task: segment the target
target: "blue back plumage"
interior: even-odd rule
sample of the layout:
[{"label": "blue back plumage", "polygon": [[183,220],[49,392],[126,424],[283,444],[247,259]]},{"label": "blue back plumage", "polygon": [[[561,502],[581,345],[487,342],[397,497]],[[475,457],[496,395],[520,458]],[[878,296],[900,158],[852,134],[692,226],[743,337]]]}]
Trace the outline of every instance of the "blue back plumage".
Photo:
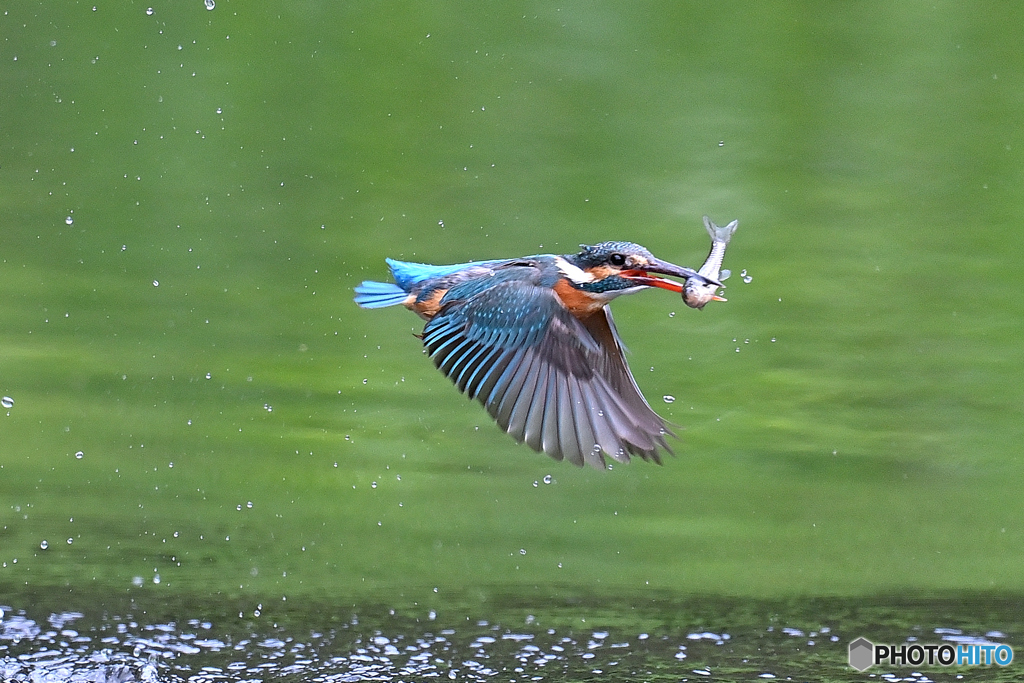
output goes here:
[{"label": "blue back plumage", "polygon": [[448,265],[434,265],[402,261],[387,258],[386,261],[395,280],[395,284],[372,281],[364,281],[355,288],[356,295],[355,302],[363,308],[378,308],[402,304],[416,286],[426,281],[451,275],[472,266],[488,266],[502,261],[485,261]]},{"label": "blue back plumage", "polygon": [[408,292],[416,285],[426,280],[447,276],[462,270],[470,266],[485,266],[492,263],[496,263],[500,261],[485,261],[448,265],[436,265],[399,261],[387,257],[386,261],[398,286]]}]

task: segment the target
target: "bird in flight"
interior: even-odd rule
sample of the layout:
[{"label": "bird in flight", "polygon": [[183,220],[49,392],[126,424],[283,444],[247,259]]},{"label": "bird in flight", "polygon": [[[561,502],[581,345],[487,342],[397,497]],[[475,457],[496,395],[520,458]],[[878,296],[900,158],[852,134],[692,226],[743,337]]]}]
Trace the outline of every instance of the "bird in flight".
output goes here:
[{"label": "bird in flight", "polygon": [[[602,242],[570,255],[540,255],[439,266],[386,259],[395,283],[365,281],[355,288],[357,305],[370,309],[402,304],[427,321],[421,339],[431,360],[465,394],[480,401],[499,426],[517,440],[560,460],[604,469],[606,455],[619,462],[628,462],[631,455],[661,463],[660,450],[671,452],[665,437],[672,434],[667,424],[647,403],[631,374],[608,304],[619,296],[657,287],[680,294],[689,305],[723,299],[714,294],[722,254],[708,254],[717,260],[713,275],[660,260],[644,247],[630,242]],[[694,287],[699,287],[700,302],[692,301]],[[682,283],[662,276],[682,278]]]}]

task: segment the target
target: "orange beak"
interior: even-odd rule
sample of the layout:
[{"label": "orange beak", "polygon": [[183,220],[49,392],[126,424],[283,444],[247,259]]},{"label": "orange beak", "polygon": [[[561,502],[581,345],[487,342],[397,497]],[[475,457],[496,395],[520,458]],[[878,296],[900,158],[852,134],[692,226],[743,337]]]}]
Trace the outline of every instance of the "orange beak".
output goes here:
[{"label": "orange beak", "polygon": [[620,272],[620,276],[643,285],[660,288],[680,294],[683,290],[683,285],[678,282],[647,273],[646,271],[636,270],[626,270]]}]

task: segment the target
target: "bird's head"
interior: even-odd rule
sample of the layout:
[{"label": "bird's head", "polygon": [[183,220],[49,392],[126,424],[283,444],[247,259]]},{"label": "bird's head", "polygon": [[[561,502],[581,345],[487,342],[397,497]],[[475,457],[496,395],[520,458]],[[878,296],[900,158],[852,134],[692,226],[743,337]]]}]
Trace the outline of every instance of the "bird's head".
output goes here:
[{"label": "bird's head", "polygon": [[610,299],[620,294],[631,293],[646,287],[657,287],[678,293],[683,293],[684,284],[659,276],[664,275],[682,278],[688,282],[722,286],[719,282],[701,275],[692,269],[675,265],[657,258],[645,248],[635,243],[615,241],[601,243],[593,246],[581,245],[581,251],[577,254],[560,257],[558,261],[559,268],[573,287],[596,296]]}]

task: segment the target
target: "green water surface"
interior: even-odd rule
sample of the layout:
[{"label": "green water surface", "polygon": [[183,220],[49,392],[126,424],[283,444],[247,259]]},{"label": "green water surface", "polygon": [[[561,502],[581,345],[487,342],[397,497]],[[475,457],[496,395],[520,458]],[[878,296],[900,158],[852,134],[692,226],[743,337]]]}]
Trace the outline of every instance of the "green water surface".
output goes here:
[{"label": "green water surface", "polygon": [[[1024,592],[1024,375],[1021,196],[1024,173],[1024,7],[1005,3],[428,3],[238,2],[90,2],[7,2],[0,16],[0,389],[14,404],[0,413],[0,603],[21,604],[39,594],[207,600],[419,602],[458,594],[471,601],[519,593],[576,598],[717,595],[754,599]],[[385,256],[438,263],[576,250],[578,244],[616,238],[639,242],[664,259],[697,267],[707,252],[704,215],[741,222],[726,259],[729,302],[696,312],[666,291],[650,291],[613,305],[638,384],[659,413],[681,427],[676,453],[662,467],[638,461],[603,472],[558,463],[514,443],[421,356],[417,318],[405,310],[360,311],[351,290],[362,279],[386,279]]]}]

